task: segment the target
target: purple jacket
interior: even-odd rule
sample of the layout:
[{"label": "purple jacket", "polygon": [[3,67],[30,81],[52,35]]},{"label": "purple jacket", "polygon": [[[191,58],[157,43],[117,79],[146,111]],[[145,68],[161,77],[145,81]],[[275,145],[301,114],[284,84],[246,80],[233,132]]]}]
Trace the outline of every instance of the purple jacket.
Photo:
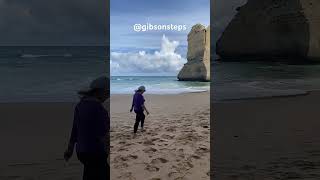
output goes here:
[{"label": "purple jacket", "polygon": [[109,147],[107,141],[107,135],[109,134],[110,122],[109,118],[108,113],[101,103],[97,100],[92,98],[84,98],[76,105],[74,113],[74,118],[72,131],[70,139],[70,144],[76,144],[76,149],[77,153],[85,152],[96,153],[103,153],[108,152]]},{"label": "purple jacket", "polygon": [[144,105],[145,100],[142,94],[141,94],[137,92],[136,92],[133,97],[132,105],[134,106],[134,110],[136,113],[143,112],[144,110],[142,106]]}]

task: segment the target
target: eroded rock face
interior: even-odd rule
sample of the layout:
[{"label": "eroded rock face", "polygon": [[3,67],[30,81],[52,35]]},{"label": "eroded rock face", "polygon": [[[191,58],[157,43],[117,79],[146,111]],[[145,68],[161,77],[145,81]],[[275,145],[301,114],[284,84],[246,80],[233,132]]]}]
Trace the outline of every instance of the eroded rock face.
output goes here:
[{"label": "eroded rock face", "polygon": [[305,17],[309,23],[309,45],[307,57],[314,60],[320,60],[320,1],[318,0],[300,0],[300,1],[303,11]]},{"label": "eroded rock face", "polygon": [[187,62],[179,73],[178,75],[178,79],[182,81],[210,81],[210,27],[206,28],[206,27],[200,24],[197,24],[192,27],[192,29],[188,35],[188,43]]},{"label": "eroded rock face", "polygon": [[287,60],[304,61],[309,59],[320,60],[320,10],[320,1],[316,0],[266,0],[262,1],[258,0],[248,0],[247,4],[239,8],[238,12],[223,33],[217,43],[216,53],[220,56],[221,60],[229,61],[254,60],[264,60],[268,61],[275,60]]}]

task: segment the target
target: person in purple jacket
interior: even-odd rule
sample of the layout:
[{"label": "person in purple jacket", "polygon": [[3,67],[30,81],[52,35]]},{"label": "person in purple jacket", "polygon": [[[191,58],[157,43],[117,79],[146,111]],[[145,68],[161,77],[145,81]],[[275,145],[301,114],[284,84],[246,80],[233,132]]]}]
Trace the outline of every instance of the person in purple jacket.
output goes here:
[{"label": "person in purple jacket", "polygon": [[143,131],[144,122],[145,118],[144,112],[145,110],[148,116],[149,114],[149,112],[144,104],[145,100],[143,96],[143,94],[146,90],[147,89],[143,86],[140,86],[136,91],[135,89],[135,93],[133,97],[132,104],[130,111],[131,113],[134,109],[134,111],[136,114],[136,120],[134,126],[134,134],[136,134],[139,124],[140,122],[141,126],[141,130]]},{"label": "person in purple jacket", "polygon": [[108,134],[109,136],[110,121],[108,113],[103,104],[109,97],[109,82],[107,77],[101,77],[91,82],[90,86],[87,90],[79,91],[80,101],[75,107],[73,125],[68,147],[64,154],[65,161],[68,161],[71,157],[76,146],[77,157],[84,166],[83,175],[83,180],[105,180],[110,179],[110,173],[108,162],[107,160],[109,152],[109,143]]}]

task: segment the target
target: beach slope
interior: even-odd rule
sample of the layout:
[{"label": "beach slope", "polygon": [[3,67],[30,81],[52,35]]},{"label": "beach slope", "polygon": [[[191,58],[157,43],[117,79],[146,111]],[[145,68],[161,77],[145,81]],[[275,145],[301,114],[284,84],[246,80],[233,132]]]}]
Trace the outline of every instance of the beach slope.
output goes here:
[{"label": "beach slope", "polygon": [[202,93],[189,93],[174,95],[145,95],[146,101],[146,105],[150,112],[150,116],[146,116],[145,125],[145,132],[138,131],[137,137],[133,137],[133,127],[135,120],[135,113],[128,113],[131,105],[132,95],[111,95],[111,179],[124,179],[167,180],[176,179],[205,180],[209,180],[210,158],[210,130],[209,123],[210,109],[209,107],[210,103],[209,92]]},{"label": "beach slope", "polygon": [[243,100],[215,103],[213,105],[213,115],[212,122],[214,139],[212,141],[213,152],[212,162],[213,173],[215,179],[232,180],[240,180],[257,179],[261,180],[280,179],[319,179],[320,175],[320,136],[319,132],[320,126],[320,113],[319,109],[320,105],[320,92],[310,92],[309,94],[299,96],[270,98],[247,100]]}]

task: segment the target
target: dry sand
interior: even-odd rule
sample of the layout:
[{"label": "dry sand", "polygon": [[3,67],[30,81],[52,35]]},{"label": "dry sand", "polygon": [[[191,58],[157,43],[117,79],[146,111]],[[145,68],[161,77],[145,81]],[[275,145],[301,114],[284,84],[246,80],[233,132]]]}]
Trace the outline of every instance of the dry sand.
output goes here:
[{"label": "dry sand", "polygon": [[[212,164],[214,171],[214,179],[221,180],[267,180],[302,179],[315,180],[320,178],[320,109],[320,92],[312,92],[308,95],[294,97],[246,100],[213,104],[212,119],[212,127],[214,135],[212,146],[213,153]],[[130,106],[131,96],[112,96],[112,142],[111,173],[112,179],[133,179],[144,180],[161,178],[165,180],[182,176],[191,179],[208,178],[209,160],[209,136],[208,119],[209,109],[208,94],[204,93],[158,96],[146,95],[147,103],[152,114],[145,120],[146,132],[138,134],[137,138],[132,139],[132,128],[134,121],[134,115],[127,112]],[[7,180],[65,180],[81,180],[82,168],[75,155],[66,167],[62,155],[69,137],[73,113],[74,103],[1,103],[0,108],[1,119],[0,124],[0,180]]]},{"label": "dry sand", "polygon": [[210,129],[209,124],[210,106],[209,92],[204,93],[191,93],[175,95],[145,95],[146,101],[146,105],[151,114],[146,116],[145,125],[145,132],[138,131],[137,137],[133,137],[133,125],[135,121],[135,113],[129,113],[132,97],[132,95],[115,95],[111,96],[111,179],[136,180],[176,180],[180,179],[201,180],[209,180],[210,158]]},{"label": "dry sand", "polygon": [[213,152],[212,165],[214,175],[213,179],[222,180],[299,180],[303,179],[312,180],[316,180],[320,179],[320,92],[312,92],[308,95],[292,97],[234,101],[222,103],[214,103],[213,106],[212,124],[214,137],[212,145]]}]

